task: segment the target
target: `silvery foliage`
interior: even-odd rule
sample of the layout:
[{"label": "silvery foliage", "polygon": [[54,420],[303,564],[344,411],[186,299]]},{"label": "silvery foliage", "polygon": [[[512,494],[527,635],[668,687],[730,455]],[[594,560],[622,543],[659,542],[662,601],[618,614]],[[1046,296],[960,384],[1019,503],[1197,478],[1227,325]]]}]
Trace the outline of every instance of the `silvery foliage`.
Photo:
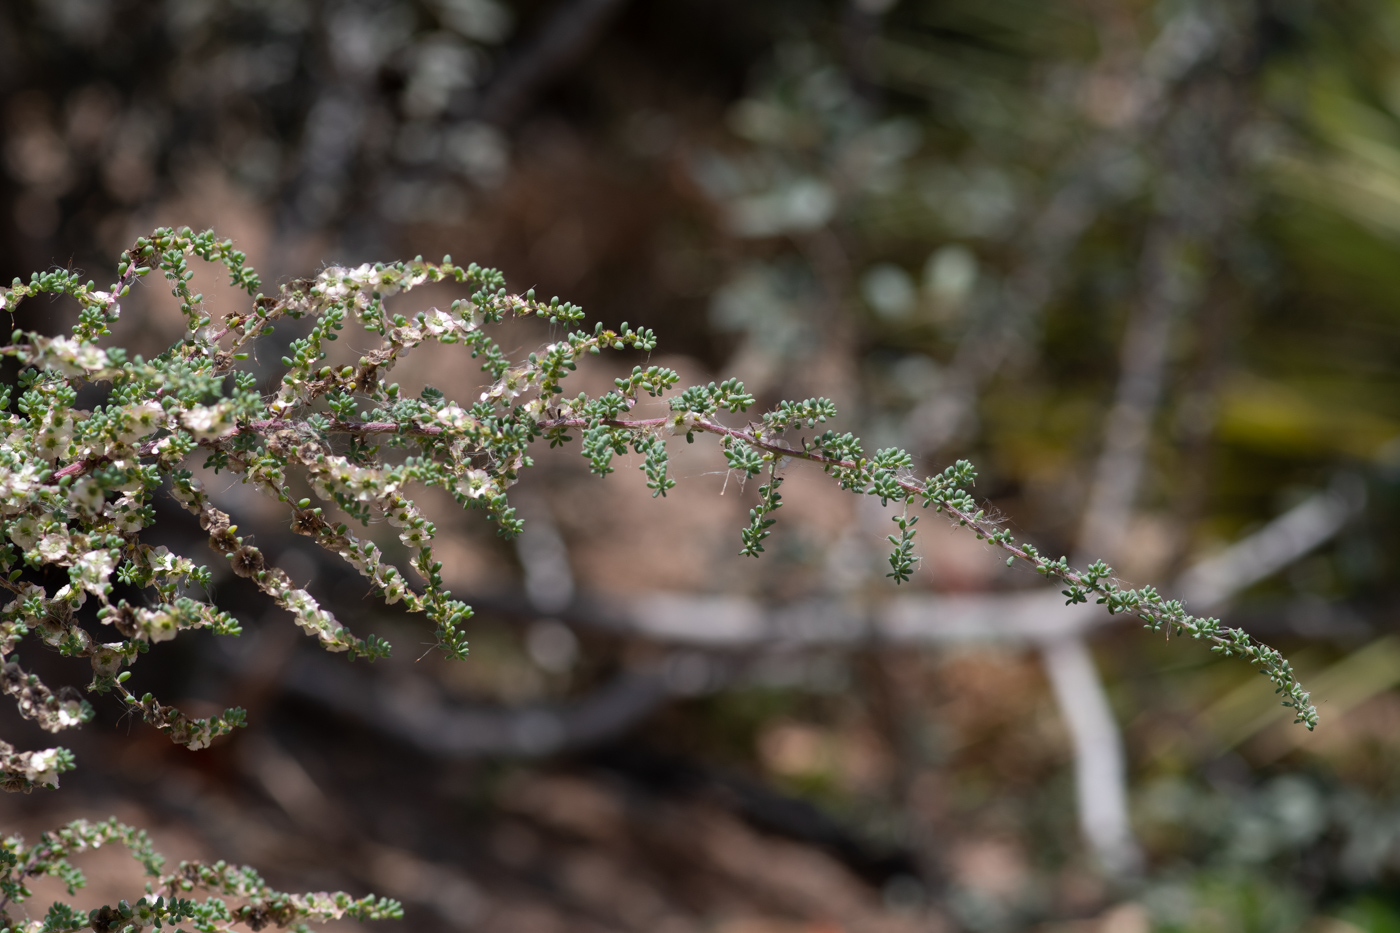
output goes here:
[{"label": "silvery foliage", "polygon": [[[499,271],[442,260],[327,268],[268,297],[233,242],[185,230],[159,229],[122,255],[118,281],[105,291],[65,270],[35,275],[0,292],[5,310],[36,294],[71,295],[82,307],[69,336],[52,337],[16,330],[4,352],[22,365],[13,413],[11,385],[0,388],[6,442],[0,448],[0,581],[10,596],[0,611],[0,689],[16,700],[21,714],[54,733],[90,720],[94,709],[73,687],[50,688],[12,659],[26,637],[92,664],[91,693],[109,694],[178,743],[198,750],[244,722],[240,708],[201,720],[126,687],[132,663],[152,645],[198,627],[233,636],[241,630],[234,616],[185,593],[211,581],[210,568],[140,539],[154,517],[152,498],[162,487],[199,520],[213,551],[270,597],[326,649],[372,660],[391,650],[383,638],[355,635],[240,534],[234,517],[216,507],[185,462],[196,454],[285,507],[291,528],[352,564],[385,601],[428,616],[443,654],[464,659],[470,608],[445,589],[433,548],[436,527],[408,495],[411,484],[442,487],[464,508],[483,510],[507,538],[524,530],[506,492],[533,463],[528,451],[538,441],[560,446],[578,438],[593,473],[610,474],[615,457],[635,451],[654,497],[675,487],[668,473],[668,441],[714,434],[732,470],[763,480],[741,540],[741,555],[759,556],[782,503],[783,470],[792,459],[814,462],[850,491],[899,505],[888,576],[906,582],[915,568],[914,537],[919,510],[932,509],[1060,584],[1069,604],[1094,598],[1112,613],[1132,613],[1153,630],[1190,634],[1223,655],[1246,657],[1267,675],[1309,730],[1318,716],[1279,653],[1215,619],[1195,617],[1151,588],[1123,589],[1101,561],[1081,571],[1017,542],[980,509],[970,490],[976,471],[964,460],[931,477],[914,476],[910,454],[893,448],[867,454],[856,437],[827,430],[810,438],[786,436],[835,416],[829,399],[784,402],[735,428],[720,416],[747,412],[756,401],[736,379],[675,391],[678,373],[660,366],[635,367],[602,396],[567,395],[562,384],[585,354],[656,346],[649,329],[584,327],[578,306],[509,293]],[[155,885],[168,893],[100,917],[61,911],[22,929],[134,928],[198,916],[175,894],[187,882],[291,911],[278,923],[327,918],[330,909],[381,915],[392,909],[327,895],[296,901],[270,895],[255,876],[213,866]],[[183,338],[151,361],[100,345],[133,283],[157,270],[167,279],[187,321]],[[413,349],[428,341],[460,345],[492,379],[477,401],[459,404],[432,387],[409,399],[384,376]],[[113,840],[132,844],[150,868],[143,837],[115,824],[74,824],[27,851],[19,840],[6,841],[7,900],[21,899],[23,875],[63,872],[67,852]],[[54,786],[75,760],[63,747],[24,752],[0,741],[0,780],[8,791]],[[289,345],[277,390],[265,398],[245,364],[255,342],[283,318],[309,319],[310,332]],[[189,256],[225,266],[232,285],[253,297],[250,307],[214,321],[190,286]],[[520,360],[510,360],[487,328],[511,315],[579,328]],[[460,285],[468,296],[409,317],[387,310],[386,298],[439,282]],[[352,365],[325,365],[326,347],[352,319],[381,342]],[[353,529],[383,516],[412,556],[402,569]],[[670,398],[668,415],[644,419],[627,416],[641,394]],[[66,567],[68,582],[54,591],[25,578],[25,569]],[[74,407],[83,383],[109,383],[105,402],[88,411]],[[77,611],[93,597],[105,642],[78,624]],[[148,592],[144,607],[113,596],[113,581]],[[347,519],[340,522],[294,490],[308,487]],[[406,449],[396,464],[380,456],[381,446]],[[211,930],[228,918],[218,913],[195,924]]]}]

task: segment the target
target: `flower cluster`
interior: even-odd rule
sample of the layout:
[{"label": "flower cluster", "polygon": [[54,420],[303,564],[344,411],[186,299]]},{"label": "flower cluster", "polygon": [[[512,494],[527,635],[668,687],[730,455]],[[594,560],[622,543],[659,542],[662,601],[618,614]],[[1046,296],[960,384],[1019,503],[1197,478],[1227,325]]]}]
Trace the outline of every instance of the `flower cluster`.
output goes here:
[{"label": "flower cluster", "polygon": [[[0,841],[0,929],[10,933],[68,933],[89,928],[95,933],[138,933],[186,923],[203,933],[222,933],[241,925],[258,931],[271,923],[281,927],[346,918],[368,920],[403,917],[399,902],[374,896],[356,899],[343,892],[288,894],[272,889],[252,868],[182,861],[173,872],[161,873],[166,859],[154,851],[145,832],[112,820],[96,823],[78,819],[28,845],[17,835]],[[145,894],[133,903],[125,900],[84,911],[56,901],[41,919],[13,918],[9,911],[32,896],[25,881],[50,874],[66,884],[70,897],[86,883],[82,873],[70,861],[72,856],[110,844],[125,845],[150,879]],[[197,890],[211,893],[201,901],[184,896]]]}]

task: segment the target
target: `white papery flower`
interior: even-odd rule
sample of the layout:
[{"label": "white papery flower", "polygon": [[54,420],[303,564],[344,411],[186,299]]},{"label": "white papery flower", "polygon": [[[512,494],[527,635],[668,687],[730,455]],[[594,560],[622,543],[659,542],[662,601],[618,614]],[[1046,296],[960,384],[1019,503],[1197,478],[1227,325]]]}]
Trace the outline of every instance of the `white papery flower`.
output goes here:
[{"label": "white papery flower", "polygon": [[41,784],[53,787],[58,787],[58,748],[52,748],[30,754],[23,770],[26,778],[36,784]]},{"label": "white papery flower", "polygon": [[178,633],[178,626],[176,620],[172,614],[165,610],[143,610],[138,610],[138,617],[144,634],[154,643],[172,640]]},{"label": "white papery flower", "polygon": [[197,406],[183,413],[182,418],[184,425],[198,436],[202,434],[210,437],[215,433],[212,429],[220,420],[217,412],[213,407],[205,406]]},{"label": "white papery flower", "polygon": [[105,500],[104,492],[99,482],[94,477],[84,477],[72,485],[68,492],[68,498],[76,507],[90,514],[96,513],[101,510]]},{"label": "white papery flower", "polygon": [[[355,270],[349,270],[339,267],[332,267],[324,271],[319,277],[318,285],[323,294],[332,299],[344,298],[363,284],[364,273],[371,268],[367,265],[363,265]],[[346,279],[352,279],[347,283]]]},{"label": "white papery flower", "polygon": [[506,401],[512,401],[523,393],[529,386],[529,381],[522,373],[510,372],[490,389],[483,392],[479,399],[483,402],[498,399]]},{"label": "white papery flower", "polygon": [[147,559],[153,571],[162,572],[170,572],[176,566],[176,558],[165,545],[160,545],[148,554]]},{"label": "white papery flower", "polygon": [[664,433],[673,436],[680,433],[685,433],[692,429],[699,421],[699,416],[692,412],[686,412],[668,418],[663,428]]},{"label": "white papery flower", "polygon": [[482,470],[467,470],[459,479],[456,484],[457,490],[468,497],[477,498],[491,491],[491,487],[489,474]]},{"label": "white papery flower", "polygon": [[299,614],[306,610],[317,606],[316,600],[305,589],[292,589],[285,595],[284,600],[287,609],[295,614]]},{"label": "white papery flower", "polygon": [[197,440],[208,440],[218,436],[231,425],[229,416],[232,406],[230,402],[224,401],[211,406],[195,406],[182,414],[181,419],[184,425]]},{"label": "white papery flower", "polygon": [[165,412],[161,405],[153,400],[147,400],[129,407],[123,411],[122,426],[116,431],[116,437],[121,443],[129,445],[165,426]]},{"label": "white papery flower", "polygon": [[294,589],[287,593],[283,601],[286,608],[293,613],[295,623],[309,634],[317,636],[328,650],[346,650],[348,646],[337,642],[344,627],[328,613],[322,609],[313,597],[304,589]]},{"label": "white papery flower", "polygon": [[377,488],[379,477],[378,471],[371,469],[360,468],[356,467],[352,471],[348,486],[358,502],[368,502],[376,500],[382,492]]},{"label": "white papery flower", "polygon": [[94,652],[90,659],[94,669],[98,674],[109,676],[117,675],[125,659],[125,642],[114,642],[101,644]]},{"label": "white papery flower", "polygon": [[80,347],[75,337],[57,337],[46,342],[41,339],[36,340],[36,344],[43,349],[44,362],[60,371],[65,375],[70,376],[81,375],[83,371],[77,360]]},{"label": "white papery flower", "polygon": [[67,556],[69,547],[69,540],[66,535],[51,533],[43,536],[38,543],[38,547],[41,557],[48,562],[55,562]]},{"label": "white papery flower", "polygon": [[451,316],[436,307],[424,313],[423,327],[429,334],[436,335],[455,329],[455,322]]},{"label": "white papery flower", "polygon": [[75,589],[71,583],[63,586],[54,594],[52,598],[54,602],[68,602],[76,608],[81,608],[84,604],[86,600],[86,592],[81,589]]},{"label": "white papery flower", "polygon": [[93,345],[79,342],[76,338],[68,336],[54,338],[36,337],[33,342],[37,352],[31,361],[37,366],[54,368],[67,376],[77,376],[109,367],[109,360],[105,351]]},{"label": "white papery flower", "polygon": [[35,440],[35,444],[39,454],[50,460],[54,460],[67,452],[72,438],[73,428],[71,419],[65,417],[46,426],[38,434]]},{"label": "white papery flower", "polygon": [[399,535],[399,539],[405,546],[412,547],[421,547],[427,544],[433,539],[429,533],[426,525],[415,528],[411,527],[407,529]]},{"label": "white papery flower", "polygon": [[34,516],[26,514],[21,516],[10,524],[8,534],[11,540],[22,549],[28,551],[38,542],[38,523]]},{"label": "white papery flower", "polygon": [[61,727],[66,728],[78,725],[82,722],[81,705],[78,701],[68,701],[60,704],[57,714],[58,721]]},{"label": "white papery flower", "polygon": [[436,420],[446,428],[461,430],[473,425],[475,421],[467,411],[455,404],[449,404],[436,413]]},{"label": "white papery flower", "polygon": [[327,646],[334,647],[330,643],[338,637],[343,630],[343,626],[329,613],[322,609],[318,608],[302,615],[298,618],[298,622],[308,633],[317,635]]},{"label": "white papery flower", "polygon": [[402,599],[406,592],[406,585],[402,576],[393,567],[382,564],[375,568],[374,577],[382,588],[383,597],[387,605],[393,605]]},{"label": "white papery flower", "polygon": [[108,364],[108,359],[105,351],[95,346],[89,344],[80,346],[75,357],[76,364],[84,371],[93,371],[106,368]]},{"label": "white papery flower", "polygon": [[80,557],[76,565],[79,571],[79,583],[86,591],[101,596],[116,563],[108,550],[99,549],[87,552]]},{"label": "white papery flower", "polygon": [[16,469],[0,469],[0,513],[17,511],[27,506],[26,498],[28,494],[40,487],[38,465],[32,462],[28,462]]}]

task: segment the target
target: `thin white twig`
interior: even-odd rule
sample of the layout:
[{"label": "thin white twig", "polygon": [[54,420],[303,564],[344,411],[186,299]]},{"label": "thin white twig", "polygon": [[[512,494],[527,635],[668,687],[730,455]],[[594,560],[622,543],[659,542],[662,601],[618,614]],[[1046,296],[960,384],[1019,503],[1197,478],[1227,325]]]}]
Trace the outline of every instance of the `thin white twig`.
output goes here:
[{"label": "thin white twig", "polygon": [[1126,763],[1121,735],[1106,694],[1085,641],[1081,636],[1049,640],[1042,646],[1041,657],[1056,699],[1070,733],[1075,755],[1075,775],[1077,810],[1081,829],[1103,867],[1115,876],[1130,877],[1142,870],[1143,857],[1128,820]]}]

